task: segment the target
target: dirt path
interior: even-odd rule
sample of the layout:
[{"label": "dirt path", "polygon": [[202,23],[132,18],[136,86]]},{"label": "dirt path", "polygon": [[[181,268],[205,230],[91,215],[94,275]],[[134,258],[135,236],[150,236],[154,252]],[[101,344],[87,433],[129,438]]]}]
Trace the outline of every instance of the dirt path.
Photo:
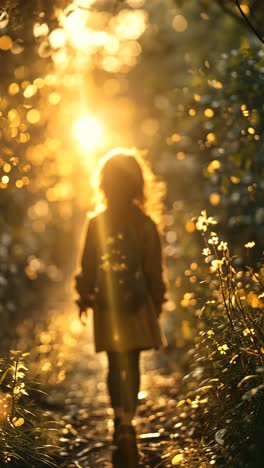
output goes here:
[{"label": "dirt path", "polygon": [[[139,398],[140,402],[136,419],[137,444],[140,457],[138,464],[131,464],[131,458],[128,453],[126,462],[112,461],[116,456],[116,450],[112,443],[113,424],[111,410],[105,382],[106,368],[106,359],[104,353],[95,354],[89,336],[85,333],[78,341],[78,348],[75,355],[76,359],[72,366],[72,370],[59,389],[53,390],[49,396],[49,405],[54,406],[57,420],[61,419],[66,423],[60,443],[65,447],[60,452],[58,467],[120,467],[124,468],[132,466],[147,467],[170,467],[172,457],[184,448],[187,428],[184,424],[184,415],[181,408],[177,408],[178,401],[182,399],[181,390],[181,381],[182,375],[177,366],[175,357],[163,351],[147,352],[142,353],[141,363],[142,377]],[[163,458],[165,449],[168,455]]]}]

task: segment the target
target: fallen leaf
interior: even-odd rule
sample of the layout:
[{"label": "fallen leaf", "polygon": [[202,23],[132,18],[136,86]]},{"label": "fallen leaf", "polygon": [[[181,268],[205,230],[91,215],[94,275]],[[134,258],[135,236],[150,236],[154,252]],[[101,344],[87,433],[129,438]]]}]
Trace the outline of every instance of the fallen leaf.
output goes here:
[{"label": "fallen leaf", "polygon": [[181,463],[184,459],[184,455],[181,453],[176,455],[175,455],[172,460],[172,464],[175,465],[177,465]]}]

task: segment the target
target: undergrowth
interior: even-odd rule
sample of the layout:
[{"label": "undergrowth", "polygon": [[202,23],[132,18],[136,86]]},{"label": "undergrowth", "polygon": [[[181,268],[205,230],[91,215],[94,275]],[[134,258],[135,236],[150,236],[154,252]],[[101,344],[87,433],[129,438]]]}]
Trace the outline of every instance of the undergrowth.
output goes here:
[{"label": "undergrowth", "polygon": [[29,354],[16,350],[11,350],[8,357],[0,360],[0,466],[36,467],[45,466],[56,466],[52,459],[52,454],[55,450],[55,446],[50,442],[52,439],[51,435],[56,429],[46,413],[35,405],[30,396],[32,392],[40,391],[37,383],[29,382],[27,378],[27,372],[28,370],[27,361]]},{"label": "undergrowth", "polygon": [[[193,369],[185,378],[190,390],[185,399],[178,404],[183,405],[193,420],[195,429],[194,438],[200,440],[201,458],[196,466],[202,466],[205,459],[211,466],[241,468],[259,468],[263,466],[264,455],[263,450],[264,394],[264,268],[260,261],[258,268],[236,266],[237,259],[230,254],[228,244],[220,239],[214,229],[215,220],[207,215],[205,210],[196,221],[196,227],[202,233],[205,243],[203,252],[208,269],[208,276],[204,282],[209,298],[202,311],[202,320],[206,325],[204,330],[200,332],[195,348],[192,352],[193,358]],[[246,249],[254,248],[254,242],[250,242],[245,245]]]}]

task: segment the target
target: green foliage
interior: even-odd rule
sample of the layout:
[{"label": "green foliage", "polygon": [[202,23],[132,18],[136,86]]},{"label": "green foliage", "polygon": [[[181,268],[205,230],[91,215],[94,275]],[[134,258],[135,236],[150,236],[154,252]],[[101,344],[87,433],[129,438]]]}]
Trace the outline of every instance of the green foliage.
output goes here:
[{"label": "green foliage", "polygon": [[[251,268],[243,270],[234,267],[234,259],[230,254],[227,243],[220,240],[215,232],[211,232],[213,220],[203,212],[197,221],[197,229],[202,232],[205,242],[204,257],[210,271],[206,284],[211,296],[205,305],[202,315],[206,325],[205,331],[201,331],[194,353],[194,369],[188,377],[192,389],[187,396],[187,402],[197,411],[196,418],[200,418],[203,422],[200,434],[203,438],[208,456],[217,455],[218,466],[254,467],[261,466],[262,437],[264,408],[264,336],[263,331],[264,319],[263,315],[264,303],[264,267],[256,272]],[[246,244],[247,249],[254,248],[254,242]]]},{"label": "green foliage", "polygon": [[[261,0],[247,0],[245,3],[240,0],[198,0],[204,15],[210,13],[212,6],[218,6],[222,10],[223,14],[227,14],[248,28],[249,31],[257,36],[259,32],[260,39],[263,23],[263,5]],[[174,0],[176,5],[180,8],[190,0]],[[250,25],[243,17],[243,13],[250,23]],[[258,29],[257,34],[253,31]]]},{"label": "green foliage", "polygon": [[[177,125],[172,120],[167,144],[166,163],[169,170],[164,174],[169,184],[169,196],[173,201],[172,208],[167,217],[167,234],[168,244],[166,250],[172,288],[172,296],[176,303],[175,310],[169,313],[169,339],[179,345],[192,339],[198,328],[204,327],[203,320],[196,322],[200,309],[211,291],[201,283],[205,275],[202,259],[200,254],[201,246],[200,238],[194,233],[195,227],[193,220],[194,213],[204,208],[213,212],[219,222],[218,233],[228,241],[229,246],[235,257],[233,261],[236,266],[253,265],[256,269],[261,265],[263,254],[263,177],[264,173],[263,156],[263,134],[262,130],[264,121],[263,104],[263,54],[261,50],[231,50],[206,61],[199,71],[194,65],[190,71],[193,83],[189,86],[175,89],[173,93],[169,94],[170,102],[174,104],[173,116],[177,121]],[[242,246],[252,240],[256,244],[249,258],[248,251]],[[186,320],[189,324],[189,332],[184,337]],[[179,321],[182,317],[182,326],[179,332]]]},{"label": "green foliage", "polygon": [[49,433],[53,430],[52,425],[44,411],[39,410],[30,400],[29,395],[33,388],[33,384],[27,381],[26,374],[28,370],[26,359],[29,353],[23,353],[20,351],[11,350],[8,358],[0,360],[0,366],[0,466],[7,466],[31,467],[38,466],[55,466],[52,460],[51,455],[54,448],[49,443],[50,436]]},{"label": "green foliage", "polygon": [[[213,206],[215,211],[222,223],[221,229],[230,242],[235,253],[239,253],[239,245],[236,240],[238,233],[244,244],[249,240],[255,240],[261,250],[263,235],[263,210],[262,206],[263,188],[263,160],[262,156],[263,140],[262,131],[264,119],[263,104],[263,52],[256,50],[233,50],[229,53],[223,54],[217,61],[207,62],[198,75],[194,73],[193,84],[184,94],[181,89],[177,91],[176,100],[181,108],[181,117],[190,116],[185,124],[184,134],[188,134],[189,141],[179,146],[190,155],[199,153],[199,160],[195,163],[200,166],[200,175],[196,183],[200,187],[207,202],[205,206]],[[171,140],[170,145],[176,145]]]}]

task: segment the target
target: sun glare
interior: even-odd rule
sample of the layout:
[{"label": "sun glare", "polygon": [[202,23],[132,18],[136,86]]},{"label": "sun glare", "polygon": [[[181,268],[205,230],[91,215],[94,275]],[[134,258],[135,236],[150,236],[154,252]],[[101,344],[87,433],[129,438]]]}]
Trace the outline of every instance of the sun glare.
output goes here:
[{"label": "sun glare", "polygon": [[98,119],[92,116],[81,116],[74,124],[73,130],[75,138],[76,138],[81,146],[82,147],[87,150],[92,150],[100,146],[102,142],[103,132],[102,125]]}]

